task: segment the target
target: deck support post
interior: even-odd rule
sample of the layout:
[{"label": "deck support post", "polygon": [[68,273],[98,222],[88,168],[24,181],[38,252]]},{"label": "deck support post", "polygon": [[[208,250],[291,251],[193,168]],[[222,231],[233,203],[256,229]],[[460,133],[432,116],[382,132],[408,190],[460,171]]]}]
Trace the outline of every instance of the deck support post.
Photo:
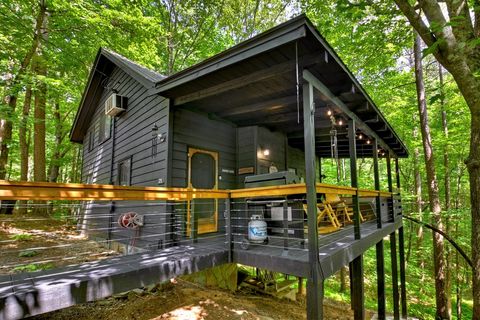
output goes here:
[{"label": "deck support post", "polygon": [[[405,261],[404,230],[403,226],[399,228],[398,234],[399,233],[398,237],[399,245],[399,252],[400,274],[400,282],[401,304],[401,314],[403,319],[407,319],[408,315],[407,307],[406,284],[406,265]],[[398,192],[400,195],[400,190],[401,186],[400,181],[400,176],[399,161],[397,156],[395,159],[395,164],[396,180]],[[402,210],[398,213],[402,215]]]},{"label": "deck support post", "polygon": [[394,315],[394,320],[400,319],[399,304],[399,299],[398,274],[398,267],[396,251],[396,232],[390,233],[390,246],[391,262],[392,284],[393,299]]},{"label": "deck support post", "polygon": [[310,274],[307,281],[307,320],[319,320],[323,319],[323,282],[321,268],[319,258],[319,247],[317,221],[317,205],[315,161],[315,136],[314,113],[315,109],[313,97],[313,87],[308,81],[304,81],[302,86],[303,106],[304,132],[305,156],[306,184],[308,235],[308,250],[309,256]]},{"label": "deck support post", "polygon": [[[385,278],[385,272],[384,249],[384,243],[381,239],[376,245],[376,260],[377,282],[377,312],[379,320],[386,320],[386,311]],[[378,152],[378,144],[375,138],[373,145],[373,153],[374,175],[375,190],[380,191],[380,177],[379,173]],[[381,203],[381,198],[379,193],[375,199],[375,201],[377,228],[382,229]]]},{"label": "deck support post", "polygon": [[[399,308],[399,299],[398,272],[398,266],[396,250],[396,232],[390,233],[390,249],[391,261],[392,283],[393,298],[394,316],[395,320],[399,319],[400,315]],[[395,222],[395,215],[393,203],[394,199],[393,194],[393,184],[391,162],[391,155],[387,152],[386,160],[387,164],[388,186],[389,192],[392,193],[388,200],[389,222]]]},{"label": "deck support post", "polygon": [[388,210],[389,222],[394,222],[395,220],[395,216],[393,204],[394,199],[393,194],[392,170],[391,165],[391,157],[389,153],[388,152],[386,157],[387,169],[388,186],[388,190],[391,194],[391,195],[388,200]]},{"label": "deck support post", "polygon": [[[351,119],[348,123],[349,150],[350,158],[351,186],[357,189],[356,194],[352,196],[352,200],[354,221],[354,233],[355,239],[361,239],[360,226],[361,221],[360,214],[358,190],[357,158],[356,149],[356,129],[355,120]],[[364,298],[363,271],[363,257],[361,254],[350,263],[351,275],[351,295],[352,306],[354,313],[354,320],[361,320],[365,319]]]},{"label": "deck support post", "polygon": [[230,195],[225,201],[225,214],[226,234],[226,238],[228,253],[228,262],[231,263],[233,262],[233,240],[232,235],[231,214],[231,202]]},{"label": "deck support post", "polygon": [[356,143],[356,135],[355,120],[349,120],[348,125],[349,150],[350,158],[351,187],[357,188],[356,194],[352,196],[352,200],[354,223],[354,231],[355,239],[361,239],[360,226],[361,221],[360,216],[359,200],[358,191],[358,181],[357,166]]},{"label": "deck support post", "polygon": [[318,159],[318,170],[319,178],[319,182],[322,183],[322,159],[320,156]]}]

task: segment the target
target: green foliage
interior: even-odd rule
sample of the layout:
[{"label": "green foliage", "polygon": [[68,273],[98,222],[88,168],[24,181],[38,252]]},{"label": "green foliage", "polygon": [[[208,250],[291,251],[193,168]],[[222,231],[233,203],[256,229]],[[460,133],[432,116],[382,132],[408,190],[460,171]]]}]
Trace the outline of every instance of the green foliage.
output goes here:
[{"label": "green foliage", "polygon": [[26,251],[22,251],[19,253],[19,257],[31,257],[35,256],[39,254],[37,251],[33,250],[24,250]]},{"label": "green foliage", "polygon": [[30,234],[17,234],[10,236],[10,238],[16,241],[29,241],[33,239],[33,236]]},{"label": "green foliage", "polygon": [[31,263],[33,264],[28,264],[15,267],[13,270],[15,272],[31,272],[47,270],[54,268],[56,266],[52,263]]}]

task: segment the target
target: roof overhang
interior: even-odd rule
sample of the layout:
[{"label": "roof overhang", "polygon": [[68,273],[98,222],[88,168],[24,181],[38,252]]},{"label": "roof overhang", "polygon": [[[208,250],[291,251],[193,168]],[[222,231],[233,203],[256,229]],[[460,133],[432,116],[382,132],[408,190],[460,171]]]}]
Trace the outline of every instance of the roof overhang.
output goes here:
[{"label": "roof overhang", "polygon": [[330,130],[334,127],[338,134],[338,149],[340,157],[349,157],[349,152],[346,126],[334,126],[327,115],[327,110],[332,110],[334,115],[346,123],[348,119],[354,119],[359,129],[359,137],[367,137],[358,141],[357,157],[371,157],[373,152],[372,142],[376,140],[384,152],[396,157],[408,157],[408,150],[365,90],[305,15],[301,15],[204,61],[158,82],[152,92],[170,98],[174,107],[195,109],[232,122],[239,126],[263,125],[275,130],[286,132],[289,138],[289,144],[295,147],[303,148],[301,101],[301,93],[297,89],[304,80],[302,72],[303,68],[327,90],[315,90],[317,145],[317,154],[326,157],[330,155]]}]

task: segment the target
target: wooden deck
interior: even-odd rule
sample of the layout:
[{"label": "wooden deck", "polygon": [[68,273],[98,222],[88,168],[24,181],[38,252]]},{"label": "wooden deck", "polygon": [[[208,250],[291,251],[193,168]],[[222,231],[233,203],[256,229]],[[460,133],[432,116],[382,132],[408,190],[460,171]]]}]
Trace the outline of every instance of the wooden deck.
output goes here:
[{"label": "wooden deck", "polygon": [[[215,239],[208,237],[191,244],[176,246],[151,252],[118,257],[96,262],[39,272],[17,274],[0,277],[0,320],[20,319],[27,316],[49,312],[74,305],[107,297],[115,294],[173,278],[230,262],[238,263],[302,277],[309,277],[311,270],[306,242],[289,239],[288,251],[284,249],[284,239],[271,237],[269,245],[251,245],[248,250],[242,250],[236,242],[231,253],[226,244],[227,237],[219,234]],[[305,194],[307,185],[303,184],[234,190],[202,190],[175,188],[143,187],[124,187],[105,185],[97,185],[34,183],[0,181],[0,200],[24,199],[37,200],[57,199],[72,200],[153,200],[186,201],[197,198],[240,199],[247,197],[283,196]],[[321,278],[327,278],[381,240],[402,226],[401,218],[392,223],[384,222],[382,228],[378,230],[375,221],[360,224],[361,239],[355,240],[352,225],[330,234],[319,236],[319,258],[321,269]],[[392,193],[321,184],[316,184],[317,193],[332,193],[342,195],[355,195],[367,197],[391,197]]]},{"label": "wooden deck", "polygon": [[[113,258],[97,262],[39,272],[17,274],[0,277],[0,320],[20,319],[27,316],[49,312],[77,304],[104,298],[122,292],[160,282],[179,276],[192,273],[223,264],[228,263],[228,253],[223,237],[214,239],[200,239],[194,244],[178,246],[147,253],[141,253]],[[362,240],[354,240],[353,227],[349,226],[332,234],[320,236],[320,260],[323,278],[327,278],[402,225],[402,220],[392,223],[385,223],[382,229],[377,229],[375,222],[362,223]],[[282,248],[284,240],[274,240],[268,246],[252,245],[247,251],[235,247],[233,254],[233,262],[307,278],[309,273],[308,252],[298,241],[286,251]]]},{"label": "wooden deck", "polygon": [[209,244],[201,242],[195,244],[178,246],[148,253],[141,253],[113,258],[97,262],[39,272],[17,274],[0,277],[0,320],[18,319],[29,316],[49,312],[77,304],[104,298],[116,294],[155,283],[167,281],[178,276],[192,273],[228,262],[228,255],[225,246],[221,241]]}]

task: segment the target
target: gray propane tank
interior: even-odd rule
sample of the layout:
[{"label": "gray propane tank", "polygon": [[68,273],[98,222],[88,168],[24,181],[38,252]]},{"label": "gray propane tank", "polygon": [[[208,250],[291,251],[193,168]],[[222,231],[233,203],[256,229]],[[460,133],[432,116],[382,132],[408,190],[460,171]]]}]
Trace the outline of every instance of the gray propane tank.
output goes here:
[{"label": "gray propane tank", "polygon": [[252,215],[251,219],[248,224],[248,240],[252,243],[260,244],[261,243],[265,243],[267,240],[267,224],[263,219],[261,215]]}]

